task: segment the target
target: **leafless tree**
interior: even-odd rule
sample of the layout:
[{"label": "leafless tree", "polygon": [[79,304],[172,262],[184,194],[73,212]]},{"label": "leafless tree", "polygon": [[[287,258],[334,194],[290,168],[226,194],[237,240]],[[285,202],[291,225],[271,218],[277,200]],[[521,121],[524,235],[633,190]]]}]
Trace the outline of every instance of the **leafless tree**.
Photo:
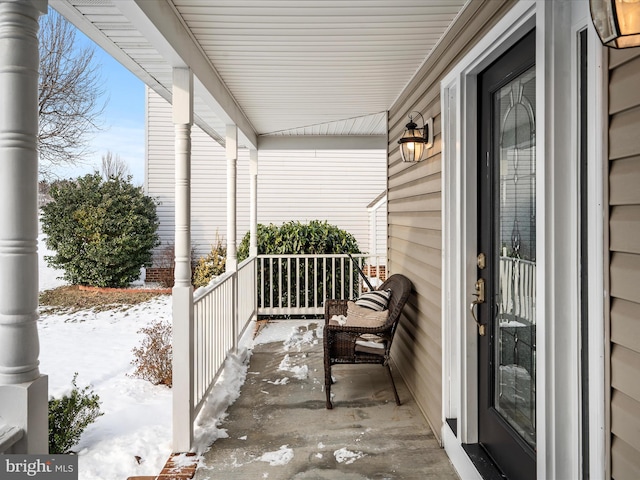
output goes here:
[{"label": "leafless tree", "polygon": [[111,151],[106,151],[108,152],[101,157],[102,163],[101,172],[106,181],[110,178],[118,178],[125,179],[129,174],[129,168],[126,162],[122,160],[118,154],[114,156]]},{"label": "leafless tree", "polygon": [[39,123],[38,142],[41,176],[45,178],[51,177],[56,166],[80,163],[84,155],[88,153],[91,134],[100,129],[99,120],[106,104],[100,101],[104,92],[98,67],[94,61],[95,49],[90,46],[84,47],[76,44],[76,32],[72,25],[56,12],[49,8],[49,14],[42,17],[40,25],[40,68],[39,91]]}]

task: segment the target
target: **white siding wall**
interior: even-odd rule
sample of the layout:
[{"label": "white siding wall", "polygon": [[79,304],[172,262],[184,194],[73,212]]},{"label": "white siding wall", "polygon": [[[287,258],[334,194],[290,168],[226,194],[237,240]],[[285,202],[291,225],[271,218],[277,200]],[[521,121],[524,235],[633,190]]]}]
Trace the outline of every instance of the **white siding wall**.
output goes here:
[{"label": "white siding wall", "polygon": [[369,205],[369,237],[370,253],[382,257],[380,260],[384,259],[386,264],[387,234],[387,202],[386,191],[383,197]]},{"label": "white siding wall", "polygon": [[[386,152],[379,150],[342,151],[338,150],[310,151],[278,151],[264,150],[259,152],[258,199],[258,222],[279,224],[293,220],[304,222],[312,220],[326,220],[354,234],[362,251],[369,252],[369,214],[367,207],[386,186]],[[195,125],[192,130],[192,240],[199,256],[207,252],[218,231],[223,240],[226,234],[226,162],[224,149]],[[158,211],[161,224],[159,231],[163,244],[172,243],[174,236],[174,139],[170,104],[147,88],[147,175],[145,182],[147,193],[161,201]],[[238,163],[238,243],[249,229],[249,154],[247,149],[240,149]],[[378,225],[386,244],[386,210],[383,206],[385,220]]]},{"label": "white siding wall", "polygon": [[[192,132],[192,243],[200,256],[208,252],[218,233],[224,244],[226,236],[226,163],[225,150],[198,127],[193,125]],[[147,87],[147,148],[146,152],[147,176],[145,183],[147,194],[159,200],[158,213],[160,220],[159,232],[163,246],[174,242],[174,131],[171,112],[171,105]],[[238,243],[248,229],[249,207],[249,155],[247,150],[240,150],[238,161],[237,199],[238,217]]]}]

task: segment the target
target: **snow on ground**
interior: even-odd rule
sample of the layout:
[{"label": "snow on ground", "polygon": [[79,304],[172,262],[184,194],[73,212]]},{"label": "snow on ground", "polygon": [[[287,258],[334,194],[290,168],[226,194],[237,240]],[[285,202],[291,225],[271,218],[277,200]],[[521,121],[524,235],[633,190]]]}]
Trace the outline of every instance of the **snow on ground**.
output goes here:
[{"label": "snow on ground", "polygon": [[[157,475],[171,453],[171,390],[163,386],[153,386],[148,382],[128,376],[134,371],[132,349],[140,345],[143,335],[137,331],[156,320],[171,321],[171,296],[165,295],[126,310],[118,309],[103,312],[81,311],[71,314],[42,314],[39,321],[40,355],[40,370],[48,376],[50,396],[59,397],[70,391],[73,375],[78,372],[77,386],[81,389],[88,384],[100,397],[103,415],[87,428],[75,449],[79,456],[79,480],[115,480],[137,475]],[[196,421],[194,432],[195,450],[202,455],[217,438],[226,438],[226,430],[218,428],[227,408],[237,399],[247,373],[247,364],[254,344],[282,342],[287,351],[299,351],[303,345],[317,344],[322,332],[321,324],[314,332],[308,329],[309,321],[289,321],[266,324],[255,340],[251,339],[253,326],[248,327],[237,354],[229,356],[217,384]],[[43,256],[52,254],[45,246],[42,233],[39,238],[39,291],[67,284],[59,278],[62,272],[48,268]],[[272,465],[281,465],[291,460],[294,452],[285,444],[277,451],[264,453],[261,460]],[[307,365],[294,365],[288,354],[281,365],[282,370],[291,372],[293,376],[306,377],[308,369]],[[336,452],[336,458],[348,462],[354,461],[360,453],[346,452]]]},{"label": "snow on ground", "polygon": [[[135,475],[155,475],[159,473],[171,452],[171,390],[163,386],[154,386],[149,382],[127,376],[135,369],[130,363],[133,358],[132,349],[140,344],[143,337],[138,331],[153,321],[160,320],[171,321],[171,296],[162,296],[126,310],[117,309],[101,312],[86,311],[58,314],[41,314],[39,322],[40,356],[40,371],[49,376],[49,396],[60,397],[69,392],[74,374],[79,373],[76,382],[79,389],[89,385],[100,398],[103,415],[86,429],[79,443],[74,449],[79,455],[79,480],[120,479]],[[39,238],[39,288],[41,292],[67,283],[59,278],[63,273],[47,266],[44,256],[52,254],[45,246],[42,233]]]},{"label": "snow on ground", "polygon": [[264,462],[268,462],[270,466],[278,466],[285,465],[291,461],[294,456],[293,449],[289,448],[288,445],[282,445],[279,450],[264,453],[258,460]]}]

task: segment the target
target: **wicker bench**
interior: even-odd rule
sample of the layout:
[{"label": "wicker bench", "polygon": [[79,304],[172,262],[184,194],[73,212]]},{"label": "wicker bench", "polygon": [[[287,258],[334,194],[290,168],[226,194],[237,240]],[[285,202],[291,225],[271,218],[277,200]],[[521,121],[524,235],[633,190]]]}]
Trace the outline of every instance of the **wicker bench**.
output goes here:
[{"label": "wicker bench", "polygon": [[[400,405],[399,399],[389,364],[391,346],[399,319],[403,308],[412,290],[412,285],[408,278],[399,274],[393,274],[377,290],[391,290],[388,307],[390,316],[382,326],[372,328],[368,327],[343,325],[336,324],[330,320],[335,315],[347,315],[347,300],[326,300],[325,305],[324,357],[326,404],[326,409],[332,409],[331,394],[331,386],[332,382],[331,367],[336,364],[379,364],[386,367],[395,396],[396,404]],[[362,340],[362,335],[374,335],[379,338],[380,345],[375,347],[368,346]]]}]

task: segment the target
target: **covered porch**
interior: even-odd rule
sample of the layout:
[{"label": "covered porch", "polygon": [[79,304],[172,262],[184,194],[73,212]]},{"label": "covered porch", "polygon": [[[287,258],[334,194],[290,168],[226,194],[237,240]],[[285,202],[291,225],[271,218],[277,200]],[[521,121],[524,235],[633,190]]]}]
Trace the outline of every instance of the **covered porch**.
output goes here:
[{"label": "covered porch", "polygon": [[[259,274],[255,236],[257,223],[259,152],[266,149],[373,148],[388,150],[388,109],[465,5],[464,0],[424,5],[420,2],[408,2],[399,6],[375,0],[366,5],[369,26],[363,29],[362,9],[346,5],[311,2],[292,16],[280,1],[264,2],[260,5],[213,6],[203,1],[16,0],[0,2],[0,26],[8,33],[4,50],[16,53],[1,58],[2,119],[12,120],[2,124],[2,151],[9,154],[12,174],[3,177],[5,184],[2,216],[3,292],[0,343],[4,346],[0,360],[0,390],[13,397],[2,405],[29,405],[29,409],[8,408],[0,414],[10,433],[3,436],[3,451],[45,452],[46,448],[46,376],[38,371],[37,294],[33,279],[37,278],[36,250],[37,126],[36,106],[38,69],[37,19],[53,7],[172,104],[175,133],[175,286],[173,292],[174,377],[173,442],[175,452],[186,452],[193,448],[193,423],[215,382],[227,353],[235,350],[239,338],[262,308],[282,310],[281,306],[258,306]],[[227,273],[204,291],[194,292],[190,284],[191,206],[191,127],[196,124],[226,148],[227,165]],[[237,157],[239,148],[250,150],[250,258],[240,264],[237,260]],[[213,45],[228,45],[216,53],[208,48],[208,36],[225,31],[232,36],[214,40]],[[321,297],[315,295],[311,308],[318,314],[322,307]],[[281,22],[259,24],[276,11]],[[406,36],[404,21],[418,22],[410,35]],[[9,285],[16,281],[22,285],[33,285],[16,292]],[[299,38],[301,42],[283,42],[286,36]],[[263,46],[247,50],[246,41]],[[300,314],[300,305],[287,305]]]},{"label": "covered porch", "polygon": [[[608,151],[636,176],[638,100],[632,79],[637,79],[637,52],[609,55],[598,39],[588,1],[550,2],[543,0],[356,0],[233,0],[0,0],[0,158],[9,174],[0,176],[0,449],[34,453],[46,450],[46,378],[38,369],[36,229],[37,151],[37,20],[50,4],[172,105],[174,132],[175,236],[173,450],[184,453],[194,449],[194,427],[216,385],[226,356],[234,353],[259,315],[315,315],[321,312],[323,298],[354,297],[362,287],[348,274],[330,288],[270,273],[312,270],[307,259],[260,257],[255,240],[258,222],[260,154],[268,150],[375,149],[386,151],[388,244],[386,258],[369,264],[408,276],[414,286],[391,353],[407,389],[400,392],[408,407],[414,402],[435,436],[434,451],[443,446],[462,478],[481,478],[491,457],[512,478],[638,477],[638,434],[625,419],[638,417],[640,394],[634,384],[639,352],[626,347],[630,335],[618,334],[622,349],[610,346],[609,276],[627,307],[619,316],[636,330],[638,292],[626,290],[637,278],[637,235],[622,221],[618,258],[609,251]],[[190,283],[191,207],[191,132],[194,124],[225,148],[227,273],[196,293]],[[248,150],[251,243],[247,260],[238,261],[238,150]],[[369,372],[351,385],[356,407],[349,412],[340,404],[332,414],[352,416],[342,424],[368,426],[366,408],[388,408]],[[511,198],[507,180],[517,184],[526,157],[531,189],[523,194],[527,223],[514,214],[498,238],[499,200]],[[527,108],[527,141],[501,142],[508,123],[493,122],[503,105],[494,102],[515,98]],[[424,137],[424,161],[407,161],[397,142],[417,119],[430,130]],[[318,436],[309,435],[315,447],[304,450],[309,468],[329,466],[321,460],[341,449]],[[258,453],[245,449],[242,430],[229,440],[227,454],[212,463],[257,459]],[[524,398],[522,410],[495,410],[506,391]],[[322,271],[343,276],[347,258],[322,259]],[[276,436],[268,452],[285,456],[292,445]],[[302,400],[286,393],[274,411],[284,411]],[[264,377],[253,386],[296,387]],[[529,257],[520,256],[524,231],[530,232]],[[623,89],[607,92],[618,67]],[[625,195],[620,204],[638,206],[637,196]],[[414,451],[413,461],[432,448],[424,445]],[[505,196],[492,195],[491,187],[503,184]],[[394,408],[379,415],[405,419]],[[619,362],[622,382],[609,374]],[[295,408],[314,407],[313,395]],[[338,378],[336,396],[346,394]],[[519,393],[514,377],[523,372]],[[623,191],[636,191],[625,179]],[[258,362],[262,371],[275,366]],[[283,162],[280,176],[290,172]]]},{"label": "covered porch", "polygon": [[334,368],[334,410],[325,410],[323,385],[322,320],[288,320],[272,322],[261,328],[253,342],[249,367],[239,397],[227,411],[228,416],[217,426],[225,431],[200,461],[194,479],[216,478],[361,479],[401,478],[406,479],[458,479],[446,454],[429,428],[401,377],[396,373],[396,381],[402,405],[396,406],[385,370],[376,365],[345,366]]}]

